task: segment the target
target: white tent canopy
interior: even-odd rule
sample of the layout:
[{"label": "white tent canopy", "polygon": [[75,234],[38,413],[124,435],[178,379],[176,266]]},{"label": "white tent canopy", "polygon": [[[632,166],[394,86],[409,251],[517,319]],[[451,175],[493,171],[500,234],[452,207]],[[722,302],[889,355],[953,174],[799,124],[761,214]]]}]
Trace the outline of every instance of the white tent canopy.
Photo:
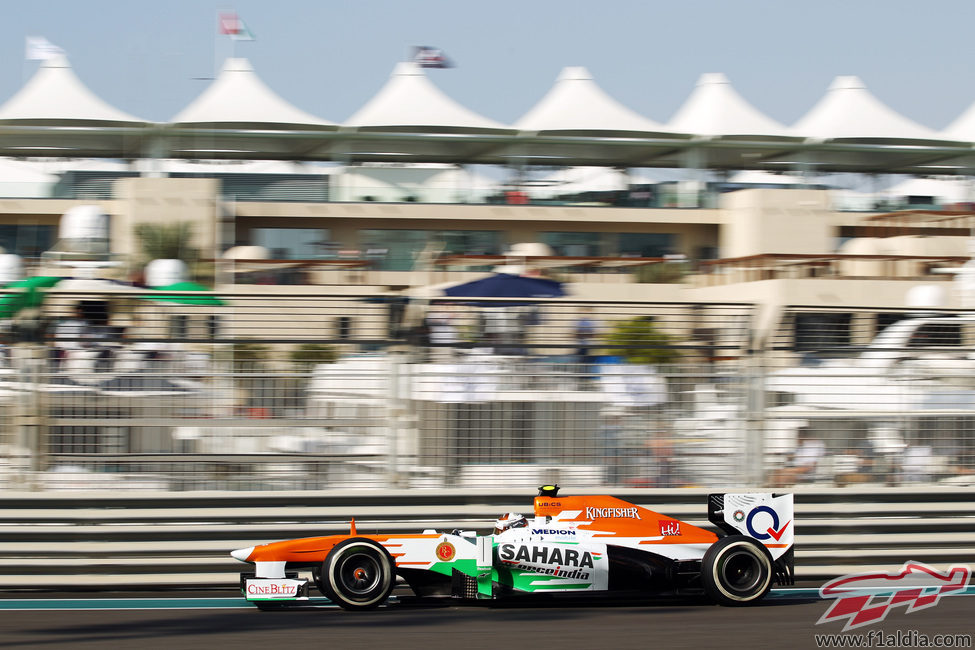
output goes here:
[{"label": "white tent canopy", "polygon": [[975,142],[975,102],[968,108],[962,114],[940,133],[941,137],[946,139],[967,142]]},{"label": "white tent canopy", "polygon": [[890,187],[883,193],[892,197],[917,196],[934,197],[946,203],[956,203],[970,201],[972,195],[970,182],[963,178],[909,178]]},{"label": "white tent canopy", "polygon": [[827,140],[835,139],[856,140],[885,139],[901,141],[936,141],[940,139],[937,133],[897,113],[882,103],[869,92],[861,80],[855,76],[840,76],[835,78],[825,96],[804,116],[792,126],[793,131],[806,137]]},{"label": "white tent canopy", "polygon": [[792,135],[786,127],[763,114],[746,101],[732,86],[726,75],[719,73],[710,73],[701,75],[694,90],[667,125],[669,129],[680,132],[703,136],[716,137],[726,136],[779,137]]},{"label": "white tent canopy", "polygon": [[53,184],[59,179],[58,174],[47,169],[44,163],[0,158],[0,177],[3,183]]},{"label": "white tent canopy", "polygon": [[393,130],[406,126],[413,130],[431,130],[444,127],[463,131],[508,130],[509,127],[479,115],[456,102],[441,91],[430,81],[419,66],[411,62],[400,62],[395,68],[388,81],[378,93],[343,124],[348,127],[363,129]]},{"label": "white tent canopy", "polygon": [[778,174],[760,170],[748,170],[735,173],[729,176],[728,183],[750,185],[776,185],[797,186],[810,183],[808,181],[799,176],[786,174]]},{"label": "white tent canopy", "polygon": [[872,97],[856,77],[840,77],[815,107],[792,128],[780,127],[741,99],[722,75],[707,75],[666,127],[629,110],[598,88],[584,68],[566,68],[544,98],[518,121],[518,129],[490,120],[458,104],[434,86],[415,63],[399,63],[384,87],[341,127],[298,109],[268,90],[243,59],[231,59],[217,81],[173,118],[174,122],[156,123],[135,118],[105,103],[80,83],[64,56],[45,61],[35,75],[0,108],[0,156],[54,159],[112,159],[263,160],[329,162],[342,165],[368,163],[423,163],[520,167],[602,166],[631,168],[740,170],[755,169],[832,173],[960,174],[975,171],[975,106],[941,134],[906,119]]},{"label": "white tent canopy", "polygon": [[620,132],[667,133],[667,129],[661,125],[636,113],[618,102],[603,91],[593,80],[585,67],[566,67],[561,72],[555,84],[544,97],[514,125],[520,131],[549,132]]},{"label": "white tent canopy", "polygon": [[59,179],[58,175],[45,170],[43,166],[36,163],[7,159],[0,159],[0,191],[5,198],[49,198],[53,188]]},{"label": "white tent canopy", "polygon": [[529,186],[528,191],[531,196],[537,198],[548,198],[562,195],[593,191],[619,191],[627,189],[630,179],[625,171],[609,167],[570,167],[550,172],[538,179],[534,179],[533,186]]},{"label": "white tent canopy", "polygon": [[284,100],[266,86],[256,74],[248,60],[241,58],[229,58],[225,63],[216,80],[199,96],[172,119],[173,124],[279,124],[293,126],[315,127],[336,126],[333,122],[321,119],[299,109]]},{"label": "white tent canopy", "polygon": [[32,123],[56,123],[74,126],[84,122],[97,122],[103,124],[142,125],[145,121],[114,108],[92,93],[76,76],[65,56],[58,56],[42,63],[39,69],[23,88],[0,107],[0,121],[12,121]]},{"label": "white tent canopy", "polygon": [[366,196],[375,201],[388,202],[400,201],[408,196],[424,202],[471,202],[499,192],[499,181],[480,174],[473,170],[452,165],[432,164],[418,164],[406,166],[364,165],[343,168],[332,176],[330,191],[337,200],[361,200]]}]

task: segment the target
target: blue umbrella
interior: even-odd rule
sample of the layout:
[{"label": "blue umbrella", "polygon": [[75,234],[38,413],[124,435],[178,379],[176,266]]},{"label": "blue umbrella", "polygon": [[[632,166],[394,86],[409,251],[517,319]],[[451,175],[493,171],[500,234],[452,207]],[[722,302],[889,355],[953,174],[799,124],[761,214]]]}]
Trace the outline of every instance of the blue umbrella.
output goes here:
[{"label": "blue umbrella", "polygon": [[498,298],[547,298],[560,297],[565,295],[562,283],[554,280],[501,273],[497,273],[492,276],[450,287],[444,290],[445,295],[452,297]]}]

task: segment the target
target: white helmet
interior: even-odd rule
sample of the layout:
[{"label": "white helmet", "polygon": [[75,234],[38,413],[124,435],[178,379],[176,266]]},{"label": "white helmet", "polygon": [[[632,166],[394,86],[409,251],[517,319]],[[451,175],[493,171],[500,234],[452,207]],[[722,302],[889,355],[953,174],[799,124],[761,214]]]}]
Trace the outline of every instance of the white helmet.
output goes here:
[{"label": "white helmet", "polygon": [[503,515],[496,520],[494,531],[496,535],[508,530],[516,528],[527,527],[528,525],[528,521],[525,516],[520,514],[511,512]]}]

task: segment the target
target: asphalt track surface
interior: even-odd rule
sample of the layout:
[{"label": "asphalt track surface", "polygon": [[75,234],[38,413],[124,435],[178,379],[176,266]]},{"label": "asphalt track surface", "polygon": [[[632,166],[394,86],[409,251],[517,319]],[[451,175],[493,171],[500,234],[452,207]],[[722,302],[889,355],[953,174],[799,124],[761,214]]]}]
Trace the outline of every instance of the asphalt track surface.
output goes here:
[{"label": "asphalt track surface", "polygon": [[[692,601],[659,600],[633,605],[593,601],[573,603],[531,603],[490,606],[465,604],[432,605],[397,603],[367,612],[347,612],[323,605],[264,612],[242,602],[234,593],[94,594],[8,594],[0,596],[0,648],[163,648],[174,650],[229,648],[397,648],[404,649],[435,648],[508,650],[586,648],[590,649],[763,648],[786,650],[817,647],[815,634],[841,633],[842,623],[815,624],[829,606],[808,590],[776,593],[761,606],[742,608],[719,607]],[[975,595],[944,597],[937,606],[908,614],[903,607],[892,609],[884,622],[851,632],[860,634],[879,629],[888,634],[962,634],[975,635]]]}]

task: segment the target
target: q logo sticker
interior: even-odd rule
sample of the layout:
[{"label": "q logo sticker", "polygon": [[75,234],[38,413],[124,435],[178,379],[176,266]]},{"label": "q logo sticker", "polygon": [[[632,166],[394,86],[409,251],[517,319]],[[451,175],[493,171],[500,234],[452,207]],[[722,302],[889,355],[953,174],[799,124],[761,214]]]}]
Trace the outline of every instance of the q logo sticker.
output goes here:
[{"label": "q logo sticker", "polygon": [[451,561],[455,557],[456,551],[455,547],[450,542],[444,541],[439,544],[436,548],[435,553],[438,559],[445,562]]},{"label": "q logo sticker", "polygon": [[[780,528],[780,524],[777,512],[768,506],[762,505],[751,510],[748,515],[746,521],[746,526],[749,534],[756,539],[762,541],[773,538],[778,542],[791,522],[791,520],[787,522]],[[755,516],[760,513],[764,513],[770,516],[771,520],[771,525],[767,527],[766,531],[762,532],[757,531],[752,524]]]}]

